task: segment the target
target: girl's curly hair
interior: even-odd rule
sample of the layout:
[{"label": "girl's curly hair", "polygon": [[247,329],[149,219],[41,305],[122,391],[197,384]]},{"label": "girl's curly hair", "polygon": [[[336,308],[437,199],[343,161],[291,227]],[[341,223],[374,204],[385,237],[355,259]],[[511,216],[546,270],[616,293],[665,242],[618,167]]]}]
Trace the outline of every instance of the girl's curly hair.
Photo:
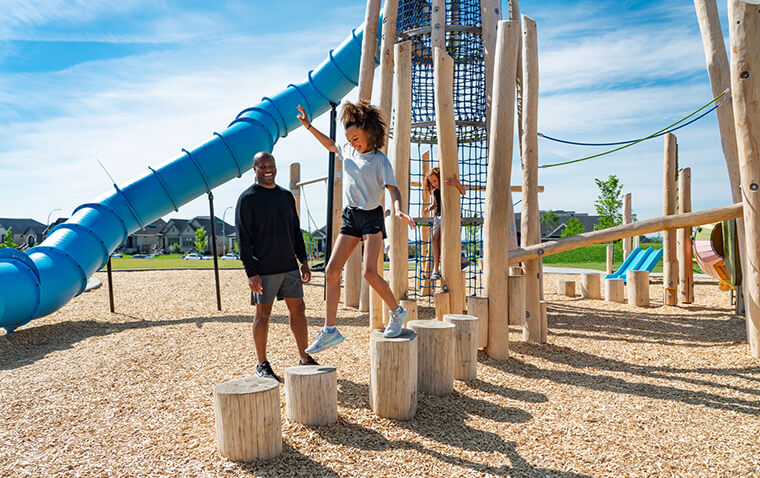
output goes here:
[{"label": "girl's curly hair", "polygon": [[430,181],[431,176],[436,176],[439,180],[439,188],[440,186],[440,167],[434,167],[428,171],[425,177],[424,182],[424,190],[428,193],[432,193],[434,189]]},{"label": "girl's curly hair", "polygon": [[379,109],[368,102],[364,101],[355,103],[346,102],[342,109],[341,120],[345,129],[354,126],[368,133],[371,149],[380,149],[385,146],[387,126]]}]

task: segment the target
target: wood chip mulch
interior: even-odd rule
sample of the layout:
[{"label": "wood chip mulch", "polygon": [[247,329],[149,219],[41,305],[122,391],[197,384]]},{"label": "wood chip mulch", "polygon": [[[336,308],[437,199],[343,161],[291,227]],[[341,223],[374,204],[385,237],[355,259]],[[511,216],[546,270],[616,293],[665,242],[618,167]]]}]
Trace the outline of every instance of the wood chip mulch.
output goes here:
[{"label": "wood chip mulch", "polygon": [[[105,286],[81,295],[54,314],[31,322],[10,335],[0,334],[0,476],[37,477],[165,476],[172,477],[303,476],[760,476],[760,361],[750,358],[743,318],[737,317],[714,281],[696,284],[696,303],[680,307],[662,307],[662,283],[652,280],[650,309],[554,295],[556,274],[545,277],[550,326],[547,345],[522,343],[519,329],[512,327],[509,361],[494,361],[481,352],[476,382],[456,382],[454,393],[443,398],[420,394],[416,418],[407,422],[374,417],[368,403],[368,316],[341,306],[338,322],[348,340],[316,357],[322,363],[338,367],[338,424],[311,428],[285,420],[285,396],[282,390],[283,454],[276,459],[250,464],[233,463],[220,456],[215,445],[212,385],[253,374],[257,361],[251,337],[252,308],[243,270],[221,271],[223,312],[217,312],[212,271],[115,272],[116,314],[108,312],[108,289],[105,274],[96,274]],[[276,303],[270,327],[269,359],[278,374],[298,361],[284,303]],[[316,331],[323,321],[322,274],[305,289],[310,333]],[[420,318],[434,318],[433,308],[420,302]]]}]

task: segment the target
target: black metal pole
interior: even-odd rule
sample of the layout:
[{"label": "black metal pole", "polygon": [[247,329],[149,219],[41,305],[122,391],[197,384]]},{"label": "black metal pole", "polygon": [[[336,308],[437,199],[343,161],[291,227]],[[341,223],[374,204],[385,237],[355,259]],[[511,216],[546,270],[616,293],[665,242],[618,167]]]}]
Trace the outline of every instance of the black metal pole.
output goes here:
[{"label": "black metal pole", "polygon": [[[334,187],[335,175],[335,152],[329,152],[328,158],[328,189],[326,239],[324,267],[326,267],[330,257],[332,248],[333,224]],[[337,103],[331,103],[330,122],[330,137],[334,142],[336,135]]]},{"label": "black metal pole", "polygon": [[209,190],[208,194],[210,210],[211,228],[211,236],[213,260],[214,264],[215,282],[216,289],[217,307],[220,312],[222,310],[220,290],[219,275],[217,254],[216,230],[215,225],[216,219],[214,214],[213,195]]},{"label": "black metal pole", "polygon": [[109,296],[110,312],[113,313],[115,312],[114,299],[113,291],[112,274],[112,269],[111,258],[110,255],[107,264],[107,276],[108,282]]}]

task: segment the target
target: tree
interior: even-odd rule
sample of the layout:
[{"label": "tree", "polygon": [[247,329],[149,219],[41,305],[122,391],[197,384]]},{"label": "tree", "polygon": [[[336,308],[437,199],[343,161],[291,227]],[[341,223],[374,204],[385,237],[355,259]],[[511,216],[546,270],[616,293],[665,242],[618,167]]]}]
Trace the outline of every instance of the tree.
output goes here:
[{"label": "tree", "polygon": [[549,229],[549,232],[553,231],[559,224],[559,218],[556,213],[550,210],[543,214],[541,219],[541,223]]},{"label": "tree", "polygon": [[204,227],[201,227],[195,231],[196,239],[194,243],[195,249],[201,254],[205,252],[208,243],[207,234]]},{"label": "tree", "polygon": [[581,222],[576,218],[572,218],[566,222],[565,227],[561,235],[562,238],[564,238],[576,235],[585,232],[585,230]]},{"label": "tree", "polygon": [[13,240],[12,232],[12,228],[10,227],[9,227],[6,232],[4,236],[4,239],[2,243],[0,243],[0,248],[16,248],[17,246]]},{"label": "tree", "polygon": [[233,239],[233,243],[232,248],[233,252],[239,254],[238,244],[236,240],[235,242]]},{"label": "tree", "polygon": [[181,252],[181,247],[179,243],[177,242],[176,242],[171,245],[171,249],[173,253],[178,254]]},{"label": "tree", "polygon": [[596,213],[599,217],[598,223],[594,226],[594,230],[599,230],[615,226],[622,224],[622,205],[621,192],[623,186],[615,175],[610,175],[607,180],[601,180],[595,177],[595,184],[600,188],[600,193],[594,204]]}]

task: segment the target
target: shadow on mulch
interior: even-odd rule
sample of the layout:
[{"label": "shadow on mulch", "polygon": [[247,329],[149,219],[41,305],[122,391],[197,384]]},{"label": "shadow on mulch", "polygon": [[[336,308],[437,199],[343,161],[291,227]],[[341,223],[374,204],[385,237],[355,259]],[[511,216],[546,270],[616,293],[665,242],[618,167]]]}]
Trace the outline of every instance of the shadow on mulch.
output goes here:
[{"label": "shadow on mulch", "polygon": [[[649,343],[663,345],[676,345],[680,347],[712,347],[718,345],[730,345],[746,342],[745,319],[728,313],[715,312],[714,308],[695,316],[676,313],[670,314],[647,314],[647,309],[642,309],[635,312],[610,310],[579,306],[574,303],[553,303],[548,304],[549,320],[549,328],[553,335],[597,340],[618,341],[633,343]],[[701,311],[701,306],[683,307],[683,310]]]},{"label": "shadow on mulch", "polygon": [[[192,323],[201,329],[205,323],[251,323],[254,315],[235,315],[181,318],[170,320],[145,320],[141,318],[123,314],[112,314],[131,320],[125,321],[104,322],[88,320],[82,321],[69,321],[46,325],[24,328],[0,337],[0,370],[8,370],[28,365],[43,358],[50,353],[71,348],[74,344],[91,337],[100,337],[119,333],[128,330],[188,324]],[[346,325],[367,325],[366,314],[356,319],[341,321]],[[271,323],[287,324],[289,319],[282,315],[273,315],[269,318]],[[312,325],[322,325],[325,319],[321,317],[307,316],[307,324]]]},{"label": "shadow on mulch", "polygon": [[238,468],[258,477],[273,477],[278,478],[284,476],[314,476],[332,478],[338,478],[340,475],[330,468],[323,465],[309,458],[286,443],[283,443],[283,447],[282,454],[272,459],[250,463],[233,462]]},{"label": "shadow on mulch", "polygon": [[[419,393],[416,416],[410,421],[391,420],[395,426],[411,431],[432,441],[465,450],[487,453],[500,453],[509,458],[510,465],[489,466],[448,455],[428,448],[418,443],[405,440],[390,440],[377,431],[340,418],[338,423],[330,426],[316,427],[312,429],[328,442],[356,449],[360,452],[381,452],[393,449],[404,449],[413,450],[445,463],[496,476],[541,476],[580,477],[585,475],[535,468],[522,458],[516,450],[516,443],[502,439],[499,435],[466,426],[469,415],[473,414],[496,421],[508,423],[525,423],[533,417],[520,408],[502,406],[469,397],[456,391],[446,396],[440,397]],[[368,398],[369,393],[367,384],[359,384],[340,378],[338,400],[341,405],[351,408],[369,408]],[[520,394],[524,392],[515,391],[527,401],[546,401],[546,396],[537,393]],[[478,381],[467,384],[480,388],[493,387],[508,395],[504,388]]]},{"label": "shadow on mulch", "polygon": [[[629,382],[621,378],[596,374],[589,374],[578,371],[550,370],[540,368],[532,364],[511,358],[506,361],[499,361],[481,357],[481,362],[509,374],[519,375],[524,378],[549,380],[556,383],[621,394],[639,396],[668,401],[677,401],[692,405],[699,405],[717,409],[737,412],[756,416],[760,415],[760,400],[745,400],[702,391],[686,390],[675,387],[647,383]],[[539,345],[524,343],[515,343],[510,345],[515,352],[543,359],[547,361],[575,367],[601,371],[621,372],[653,379],[687,383],[727,390],[734,390],[749,394],[760,396],[760,390],[727,385],[712,381],[677,375],[681,373],[713,374],[719,376],[731,375],[743,378],[742,373],[760,374],[760,367],[722,368],[713,369],[707,368],[681,369],[657,366],[644,366],[601,357],[557,345]]]}]

